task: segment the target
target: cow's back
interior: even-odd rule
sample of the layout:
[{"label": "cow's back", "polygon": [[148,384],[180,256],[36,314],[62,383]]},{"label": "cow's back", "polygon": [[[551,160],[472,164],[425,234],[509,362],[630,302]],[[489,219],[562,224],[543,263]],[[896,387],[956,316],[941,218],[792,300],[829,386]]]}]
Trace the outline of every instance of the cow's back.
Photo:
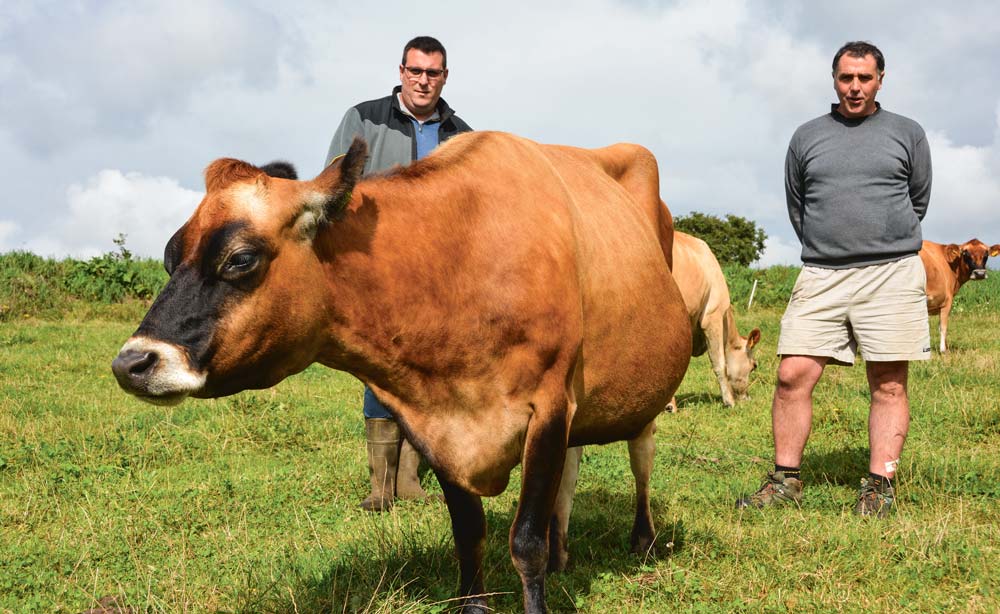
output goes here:
[{"label": "cow's back", "polygon": [[[658,231],[659,239],[669,268],[673,269],[673,247],[674,233],[673,220],[669,210],[660,198],[659,191],[659,169],[654,156],[645,148],[636,144],[621,143],[593,150],[576,150],[599,166],[603,171],[626,190],[646,214],[649,220]],[[575,148],[561,147],[560,149],[571,150]]]}]

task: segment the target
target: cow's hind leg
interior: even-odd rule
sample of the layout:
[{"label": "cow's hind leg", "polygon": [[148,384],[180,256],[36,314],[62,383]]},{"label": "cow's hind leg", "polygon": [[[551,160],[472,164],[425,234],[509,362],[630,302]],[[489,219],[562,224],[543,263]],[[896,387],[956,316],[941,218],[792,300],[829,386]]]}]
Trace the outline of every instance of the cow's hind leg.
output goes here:
[{"label": "cow's hind leg", "polygon": [[521,577],[524,594],[524,608],[526,613],[533,614],[546,611],[544,584],[549,556],[549,529],[567,450],[569,424],[567,415],[568,401],[564,393],[561,398],[544,407],[537,400],[534,413],[528,424],[522,463],[522,484],[518,509],[510,533],[510,547],[512,560]]},{"label": "cow's hind leg", "polygon": [[485,544],[486,528],[485,515],[480,497],[469,493],[448,481],[442,474],[435,472],[444,493],[452,524],[453,533],[460,570],[460,595],[465,598],[462,610],[462,614],[486,614],[488,610],[484,590],[482,567],[482,558]]},{"label": "cow's hind leg", "polygon": [[549,555],[548,572],[559,572],[565,570],[568,560],[568,526],[573,504],[583,446],[578,446],[567,450],[560,484],[555,505],[551,519],[549,537]]},{"label": "cow's hind leg", "polygon": [[654,548],[655,534],[650,506],[649,485],[655,453],[655,437],[656,426],[654,418],[643,430],[638,436],[628,442],[630,465],[635,480],[636,496],[635,518],[630,540],[631,552],[641,555],[655,554]]}]

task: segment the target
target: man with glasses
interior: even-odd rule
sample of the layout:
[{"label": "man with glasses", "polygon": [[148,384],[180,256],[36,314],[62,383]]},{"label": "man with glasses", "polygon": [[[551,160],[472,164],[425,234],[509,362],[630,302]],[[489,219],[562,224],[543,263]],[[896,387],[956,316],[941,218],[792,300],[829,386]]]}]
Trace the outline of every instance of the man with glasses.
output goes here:
[{"label": "man with glasses", "polygon": [[[326,166],[345,153],[356,135],[362,136],[368,143],[368,156],[364,170],[365,175],[398,166],[404,166],[424,157],[440,143],[457,134],[473,130],[457,116],[440,96],[448,76],[446,49],[437,39],[427,36],[418,36],[405,45],[399,70],[400,84],[386,97],[360,103],[347,111],[333,137],[326,159]],[[367,511],[383,511],[391,508],[394,498],[407,499],[424,498],[428,496],[421,486],[417,471],[420,459],[419,454],[402,435],[398,425],[390,412],[375,397],[369,388],[365,387],[363,405],[371,486],[371,493],[360,505]]]}]

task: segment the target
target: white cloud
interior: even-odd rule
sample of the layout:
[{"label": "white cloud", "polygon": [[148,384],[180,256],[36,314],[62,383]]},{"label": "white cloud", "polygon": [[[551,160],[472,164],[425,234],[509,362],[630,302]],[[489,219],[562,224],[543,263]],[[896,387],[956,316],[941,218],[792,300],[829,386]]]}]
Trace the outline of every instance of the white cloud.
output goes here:
[{"label": "white cloud", "polygon": [[45,236],[27,239],[25,248],[44,256],[67,255],[83,258],[114,250],[113,240],[120,234],[126,234],[126,247],[137,255],[158,258],[162,256],[164,246],[172,234],[186,221],[204,194],[183,188],[174,179],[163,177],[151,177],[136,173],[123,173],[119,170],[109,169],[101,171],[83,184],[72,184],[67,191],[67,209],[58,213]]},{"label": "white cloud", "polygon": [[14,222],[0,220],[0,252],[13,251],[17,246],[12,242],[12,237],[20,231],[20,227]]},{"label": "white cloud", "polygon": [[142,138],[156,113],[179,113],[204,88],[234,81],[254,90],[273,87],[281,54],[285,46],[294,46],[295,41],[271,14],[232,0],[180,0],[169,2],[115,0],[95,3],[42,2],[7,15],[9,30],[0,40],[0,76],[5,94],[0,103],[0,110],[6,117],[44,117],[45,122],[11,122],[6,127],[29,152],[42,157],[76,145],[80,139],[95,136],[128,140]]},{"label": "white cloud", "polygon": [[793,237],[792,241],[788,241],[782,237],[774,236],[769,236],[765,241],[765,249],[760,259],[751,266],[758,268],[767,268],[774,265],[801,265],[800,257],[801,247],[797,240]]},{"label": "white cloud", "polygon": [[[923,224],[925,239],[945,243],[961,243],[973,238],[978,238],[990,245],[1000,242],[1000,216],[997,212],[1000,207],[1000,139],[995,138],[992,144],[981,147],[955,144],[947,135],[937,132],[929,132],[928,137],[931,148],[934,173],[931,203]],[[1000,111],[998,117],[996,134],[1000,134]]]}]

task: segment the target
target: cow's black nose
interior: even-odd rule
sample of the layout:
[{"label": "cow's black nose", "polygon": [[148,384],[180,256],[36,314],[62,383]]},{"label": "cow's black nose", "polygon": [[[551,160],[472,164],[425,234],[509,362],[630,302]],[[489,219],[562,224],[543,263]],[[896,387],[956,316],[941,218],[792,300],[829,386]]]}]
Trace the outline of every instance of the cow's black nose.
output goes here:
[{"label": "cow's black nose", "polygon": [[972,271],[970,277],[974,280],[981,280],[987,278],[987,274],[985,269],[976,269]]},{"label": "cow's black nose", "polygon": [[141,388],[143,382],[151,372],[153,367],[157,364],[159,357],[156,352],[144,352],[133,350],[127,350],[122,352],[112,361],[112,370],[120,386],[127,391],[134,391]]}]

